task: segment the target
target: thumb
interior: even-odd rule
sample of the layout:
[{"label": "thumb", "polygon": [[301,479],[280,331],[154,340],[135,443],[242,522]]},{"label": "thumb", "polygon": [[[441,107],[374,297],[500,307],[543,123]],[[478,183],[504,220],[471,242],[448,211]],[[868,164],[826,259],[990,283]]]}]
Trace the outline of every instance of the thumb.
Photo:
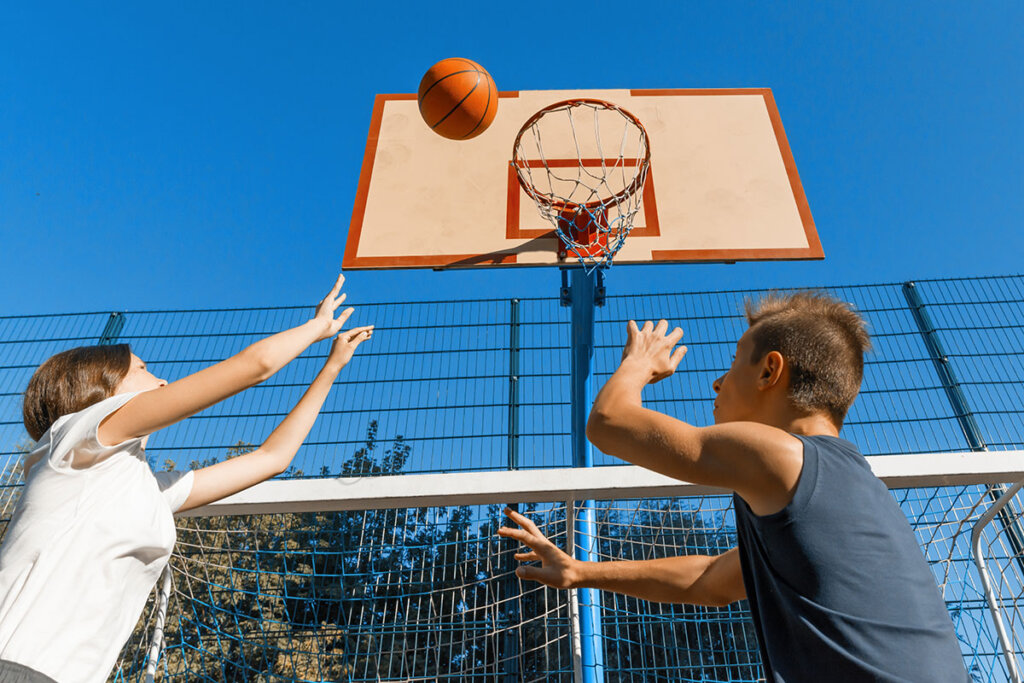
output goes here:
[{"label": "thumb", "polygon": [[524,565],[517,568],[515,572],[518,578],[525,580],[540,581],[540,568],[528,565]]}]

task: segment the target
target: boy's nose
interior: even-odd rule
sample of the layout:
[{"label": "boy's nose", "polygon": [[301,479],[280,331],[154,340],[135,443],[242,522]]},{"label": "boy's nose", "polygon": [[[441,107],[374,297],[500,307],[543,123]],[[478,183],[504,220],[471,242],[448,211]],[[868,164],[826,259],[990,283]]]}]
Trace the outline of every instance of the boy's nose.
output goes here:
[{"label": "boy's nose", "polygon": [[712,386],[713,390],[716,394],[720,392],[722,379],[724,378],[724,375],[714,380]]}]

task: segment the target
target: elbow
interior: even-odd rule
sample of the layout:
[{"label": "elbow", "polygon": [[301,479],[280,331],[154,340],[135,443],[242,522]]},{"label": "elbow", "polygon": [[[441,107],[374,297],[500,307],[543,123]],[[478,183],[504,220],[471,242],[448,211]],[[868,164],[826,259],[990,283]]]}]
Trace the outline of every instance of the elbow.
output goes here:
[{"label": "elbow", "polygon": [[281,454],[265,450],[262,447],[253,452],[259,455],[263,462],[262,468],[264,473],[263,481],[279,476],[287,472],[290,466],[292,457],[285,457]]},{"label": "elbow", "polygon": [[705,607],[711,607],[718,608],[725,607],[743,598],[732,595],[728,591],[720,590],[710,589],[698,583],[687,590],[683,591],[680,603],[697,605]]},{"label": "elbow", "polygon": [[263,382],[270,378],[276,371],[270,358],[261,354],[251,354],[247,360],[250,366],[252,382],[254,384],[258,384]]},{"label": "elbow", "polygon": [[595,408],[590,413],[586,427],[586,437],[593,445],[602,451],[607,453],[609,448],[609,438],[611,430],[611,422],[610,417],[607,413]]},{"label": "elbow", "polygon": [[728,606],[738,600],[724,594],[710,594],[712,595],[707,595],[700,601],[703,606],[720,608]]}]

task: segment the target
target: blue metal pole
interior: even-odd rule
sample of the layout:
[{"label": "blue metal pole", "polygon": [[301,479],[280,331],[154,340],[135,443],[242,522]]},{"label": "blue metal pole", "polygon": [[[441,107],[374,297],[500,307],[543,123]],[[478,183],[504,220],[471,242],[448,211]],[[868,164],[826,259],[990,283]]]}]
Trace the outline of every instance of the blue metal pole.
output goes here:
[{"label": "blue metal pole", "polygon": [[[595,294],[597,271],[588,274],[581,267],[571,270],[571,284],[570,288],[572,321],[571,351],[572,355],[571,368],[572,394],[571,408],[574,467],[593,467],[593,449],[586,437],[586,424],[595,394],[593,375]],[[604,665],[601,618],[600,591],[584,588],[577,591],[580,616],[581,653],[583,681],[587,683],[598,683],[604,680]],[[593,501],[584,501],[575,522],[576,557],[583,561],[596,561],[597,526]]]},{"label": "blue metal pole", "polygon": [[117,312],[112,312],[109,317],[97,345],[111,345],[116,344],[125,324],[126,317],[123,313]]}]

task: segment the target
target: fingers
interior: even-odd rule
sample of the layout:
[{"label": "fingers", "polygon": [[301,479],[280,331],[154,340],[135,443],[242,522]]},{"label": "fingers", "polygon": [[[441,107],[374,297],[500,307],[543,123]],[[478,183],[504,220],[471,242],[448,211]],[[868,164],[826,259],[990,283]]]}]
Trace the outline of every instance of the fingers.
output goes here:
[{"label": "fingers", "polygon": [[336,306],[343,301],[345,295],[342,295],[342,299],[336,302],[334,301],[341,289],[345,280],[344,275],[339,273],[338,277],[329,293],[324,297],[321,303],[333,302]]},{"label": "fingers", "polygon": [[338,335],[341,340],[349,343],[357,340],[361,342],[371,337],[375,325],[368,325],[350,329],[345,331]]},{"label": "fingers", "polygon": [[515,571],[516,575],[521,579],[536,581],[541,581],[542,569],[534,566],[518,566]]},{"label": "fingers", "polygon": [[533,534],[543,535],[535,524],[528,518],[510,508],[506,507],[504,511],[506,515],[524,529]]},{"label": "fingers", "polygon": [[499,536],[516,540],[523,544],[532,548],[536,541],[533,535],[531,535],[528,531],[521,529],[516,529],[508,527],[500,527],[497,532]]},{"label": "fingers", "polygon": [[535,551],[531,551],[526,553],[518,553],[514,554],[514,558],[519,561],[527,562],[536,561],[541,561],[540,557]]},{"label": "fingers", "polygon": [[687,351],[687,346],[680,346],[673,352],[670,358],[670,363],[673,368],[677,367],[684,357]]},{"label": "fingers", "polygon": [[531,565],[521,565],[515,569],[516,576],[521,579],[539,582],[549,586],[562,587],[557,585],[558,580],[557,575],[553,575],[551,571],[541,566]]},{"label": "fingers", "polygon": [[337,297],[338,293],[341,289],[345,280],[344,274],[339,273],[335,283],[327,298],[332,298]]},{"label": "fingers", "polygon": [[676,327],[668,334],[668,322],[664,319],[660,319],[656,324],[649,320],[644,322],[642,328],[638,328],[636,321],[630,320],[627,327],[630,340],[642,333],[653,334],[663,337],[675,344],[684,336],[684,332],[680,327]]},{"label": "fingers", "polygon": [[354,311],[354,307],[349,307],[344,310],[339,317],[335,320],[334,324],[337,326],[336,329],[342,327]]}]

